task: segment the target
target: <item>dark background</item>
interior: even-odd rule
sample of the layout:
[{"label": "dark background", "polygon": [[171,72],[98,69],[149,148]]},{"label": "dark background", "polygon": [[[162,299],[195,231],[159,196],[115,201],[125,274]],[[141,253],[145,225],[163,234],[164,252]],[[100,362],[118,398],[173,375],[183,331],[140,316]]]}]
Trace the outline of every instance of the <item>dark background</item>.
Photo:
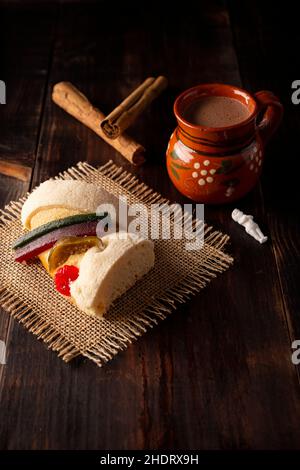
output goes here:
[{"label": "dark background", "polygon": [[[41,182],[83,159],[96,166],[112,159],[173,201],[185,202],[167,177],[164,159],[168,138],[175,125],[171,104],[179,92],[198,83],[216,81],[240,85],[252,92],[268,88],[279,96],[285,107],[284,123],[268,147],[261,183],[236,206],[253,215],[271,241],[261,247],[230,219],[231,206],[206,207],[206,221],[232,236],[228,251],[236,258],[233,267],[215,280],[197,296],[101,369],[87,360],[76,360],[67,365],[2,311],[0,317],[0,339],[7,342],[7,364],[0,367],[0,449],[7,449],[275,449],[300,448],[300,402],[299,369],[291,363],[291,342],[300,338],[298,166],[299,152],[300,107],[291,103],[291,82],[300,78],[300,30],[296,4],[246,0],[169,3],[100,1],[96,2],[0,2],[0,38],[1,42],[0,77],[7,84],[7,104],[0,107],[0,207]],[[169,80],[169,89],[157,99],[130,130],[131,134],[148,148],[148,161],[141,169],[135,169],[110,147],[51,102],[51,88],[57,81],[70,80],[106,114],[148,75],[165,74]]]}]

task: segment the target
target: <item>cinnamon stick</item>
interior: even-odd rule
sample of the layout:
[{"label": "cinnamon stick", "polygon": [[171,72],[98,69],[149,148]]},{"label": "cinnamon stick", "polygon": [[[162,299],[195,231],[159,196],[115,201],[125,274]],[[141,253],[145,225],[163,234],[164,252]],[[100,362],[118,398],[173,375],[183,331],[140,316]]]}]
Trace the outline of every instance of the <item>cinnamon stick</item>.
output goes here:
[{"label": "cinnamon stick", "polygon": [[69,82],[60,82],[53,87],[52,98],[54,102],[72,116],[95,132],[98,135],[124,156],[127,160],[136,165],[140,165],[145,161],[144,154],[145,150],[143,146],[138,143],[126,134],[122,134],[117,138],[113,140],[107,137],[100,126],[101,121],[105,118],[104,114],[98,109],[92,105],[85,95],[80,92],[76,87]]},{"label": "cinnamon stick", "polygon": [[148,105],[157,97],[159,93],[165,89],[167,85],[167,79],[162,76],[156,77],[158,78],[149,77],[136,89],[101,122],[101,127],[106,136],[112,139],[116,139],[129,127]]}]

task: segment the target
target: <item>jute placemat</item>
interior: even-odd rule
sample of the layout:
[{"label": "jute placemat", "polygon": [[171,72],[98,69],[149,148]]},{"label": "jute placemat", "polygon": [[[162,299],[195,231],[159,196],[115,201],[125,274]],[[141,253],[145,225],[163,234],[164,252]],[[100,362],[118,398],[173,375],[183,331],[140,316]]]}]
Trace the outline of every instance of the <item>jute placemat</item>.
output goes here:
[{"label": "jute placemat", "polygon": [[[229,267],[234,259],[222,251],[229,237],[205,225],[205,242],[202,250],[194,251],[185,250],[182,240],[156,240],[155,245],[156,261],[154,269],[124,295],[117,300],[104,319],[86,316],[55,291],[52,280],[40,263],[34,263],[27,266],[14,262],[11,243],[23,233],[20,221],[20,213],[25,197],[18,201],[12,202],[0,212],[0,239],[1,243],[0,262],[0,305],[31,332],[41,339],[66,362],[81,354],[95,362],[99,366],[113,358],[119,351],[124,349],[134,340],[167,316],[179,303],[183,303],[202,288],[214,277]],[[152,203],[164,203],[169,202],[144,184],[139,182],[136,177],[110,162],[97,169],[86,163],[81,163],[59,175],[57,179],[75,179],[97,184],[115,196],[125,195],[130,204],[140,202],[148,206]]]}]

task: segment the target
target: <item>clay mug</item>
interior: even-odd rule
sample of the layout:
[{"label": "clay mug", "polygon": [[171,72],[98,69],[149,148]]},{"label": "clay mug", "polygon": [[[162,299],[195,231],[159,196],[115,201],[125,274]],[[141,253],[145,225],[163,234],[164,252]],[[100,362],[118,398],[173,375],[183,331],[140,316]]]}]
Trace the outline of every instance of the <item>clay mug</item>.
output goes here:
[{"label": "clay mug", "polygon": [[[282,118],[283,108],[278,98],[269,91],[260,91],[253,95],[242,89],[234,86],[222,84],[202,84],[184,91],[174,102],[174,111],[178,125],[170,139],[167,151],[167,170],[172,182],[181,193],[194,201],[211,204],[219,204],[231,202],[240,198],[250,191],[255,185],[260,177],[265,151],[265,145],[276,130]],[[188,122],[185,118],[185,110],[193,103],[206,96],[218,96],[234,98],[247,106],[249,112],[245,120],[236,124],[221,128],[213,128],[205,127]]]}]

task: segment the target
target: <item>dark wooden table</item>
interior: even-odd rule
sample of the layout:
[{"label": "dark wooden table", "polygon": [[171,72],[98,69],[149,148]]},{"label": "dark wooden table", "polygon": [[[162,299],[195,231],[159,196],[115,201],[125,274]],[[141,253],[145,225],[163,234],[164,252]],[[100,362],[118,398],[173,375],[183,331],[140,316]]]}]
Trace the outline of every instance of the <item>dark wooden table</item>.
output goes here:
[{"label": "dark wooden table", "polygon": [[[117,9],[115,2],[81,3],[1,2],[1,78],[7,84],[7,104],[0,107],[0,206],[20,196],[40,182],[83,159],[96,166],[112,159],[173,201],[185,202],[167,178],[164,160],[168,138],[175,125],[172,109],[173,100],[179,92],[200,82],[215,81],[241,85],[250,90],[270,89],[280,96],[286,110],[283,125],[269,146],[262,179],[254,191],[237,204],[239,208],[254,215],[270,238],[270,243],[261,246],[245,234],[230,218],[232,207],[206,207],[206,220],[232,236],[228,251],[236,258],[233,267],[215,280],[197,296],[101,369],[87,360],[77,360],[67,365],[3,311],[0,316],[0,339],[7,343],[7,364],[0,367],[0,449],[261,449],[300,448],[300,400],[299,369],[291,363],[291,342],[300,338],[299,245],[298,175],[296,168],[299,152],[300,108],[291,103],[291,82],[299,77],[299,27],[293,10],[265,2],[248,0],[243,2],[188,2],[185,11],[174,6],[163,12],[155,2],[121,2]],[[170,87],[145,113],[129,132],[148,148],[148,163],[135,170],[120,155],[51,102],[52,85],[61,80],[70,80],[106,113],[147,76],[162,73],[169,77]]]}]

